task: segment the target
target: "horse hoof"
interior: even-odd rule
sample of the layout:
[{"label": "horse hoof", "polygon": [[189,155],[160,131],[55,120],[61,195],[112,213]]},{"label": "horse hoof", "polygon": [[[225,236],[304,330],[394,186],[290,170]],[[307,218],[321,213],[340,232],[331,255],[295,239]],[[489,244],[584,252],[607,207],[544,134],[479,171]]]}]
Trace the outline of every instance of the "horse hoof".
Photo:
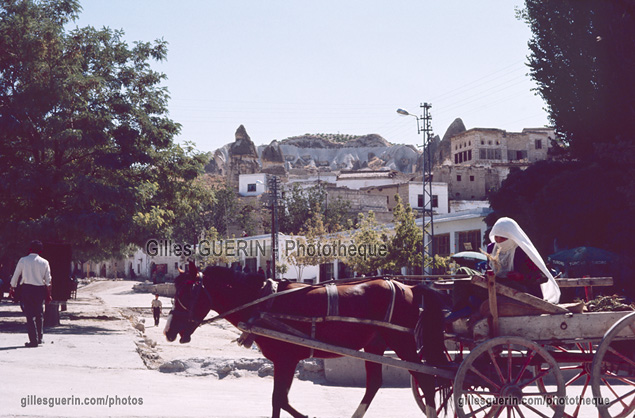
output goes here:
[{"label": "horse hoof", "polygon": [[181,344],[188,343],[191,341],[191,337],[187,336],[189,337],[181,337],[179,341]]}]

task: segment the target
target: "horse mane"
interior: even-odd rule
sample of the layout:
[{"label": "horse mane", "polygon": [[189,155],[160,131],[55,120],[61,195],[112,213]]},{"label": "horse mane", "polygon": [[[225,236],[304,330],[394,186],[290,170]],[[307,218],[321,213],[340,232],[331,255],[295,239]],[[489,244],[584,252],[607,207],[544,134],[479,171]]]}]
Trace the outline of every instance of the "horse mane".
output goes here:
[{"label": "horse mane", "polygon": [[217,266],[207,266],[203,272],[203,276],[212,280],[220,282],[233,288],[245,290],[245,293],[257,292],[262,288],[266,280],[265,276],[257,273],[246,273],[232,269],[232,268]]}]

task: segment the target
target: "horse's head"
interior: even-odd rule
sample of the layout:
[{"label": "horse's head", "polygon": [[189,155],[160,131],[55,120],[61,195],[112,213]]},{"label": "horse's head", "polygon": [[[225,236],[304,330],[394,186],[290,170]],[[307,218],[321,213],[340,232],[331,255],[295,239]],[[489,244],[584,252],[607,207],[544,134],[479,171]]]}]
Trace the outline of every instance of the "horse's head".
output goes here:
[{"label": "horse's head", "polygon": [[164,332],[168,341],[175,341],[177,334],[181,336],[180,343],[188,343],[191,339],[191,335],[201,323],[211,308],[207,293],[203,287],[202,279],[194,262],[190,262],[187,272],[179,269],[180,275],[175,279],[176,293],[174,299],[174,308],[170,313]]}]

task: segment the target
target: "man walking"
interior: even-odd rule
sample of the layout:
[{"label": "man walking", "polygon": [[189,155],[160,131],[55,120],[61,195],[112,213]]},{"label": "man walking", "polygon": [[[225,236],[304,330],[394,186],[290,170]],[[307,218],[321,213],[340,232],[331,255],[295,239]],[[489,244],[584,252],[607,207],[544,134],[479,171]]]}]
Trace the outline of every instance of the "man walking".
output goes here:
[{"label": "man walking", "polygon": [[22,277],[21,284],[21,292],[20,296],[26,320],[27,330],[30,342],[25,343],[25,347],[36,347],[43,342],[43,307],[45,300],[50,300],[51,290],[51,280],[50,267],[48,261],[39,255],[43,249],[43,244],[39,241],[31,241],[28,255],[21,258],[17,265],[11,281],[11,294],[15,292],[20,276]]},{"label": "man walking", "polygon": [[157,294],[156,294],[154,299],[151,304],[155,323],[155,327],[159,325],[159,320],[161,315],[162,307],[162,303],[159,299],[159,295]]}]

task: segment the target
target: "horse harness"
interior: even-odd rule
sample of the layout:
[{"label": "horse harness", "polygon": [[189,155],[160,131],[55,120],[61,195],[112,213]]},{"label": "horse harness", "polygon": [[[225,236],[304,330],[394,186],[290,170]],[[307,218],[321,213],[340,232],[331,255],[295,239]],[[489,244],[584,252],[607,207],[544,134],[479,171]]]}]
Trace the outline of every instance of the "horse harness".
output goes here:
[{"label": "horse harness", "polygon": [[[282,295],[300,290],[307,289],[306,287],[298,287],[278,292],[278,282],[271,279],[266,280],[260,292],[260,297],[253,301],[225,312],[207,320],[195,318],[194,309],[200,297],[201,291],[203,291],[212,305],[212,297],[202,281],[203,274],[199,271],[197,278],[192,287],[193,294],[190,303],[189,307],[185,306],[180,299],[178,293],[175,297],[176,302],[188,313],[188,322],[195,323],[197,327],[203,324],[212,323],[224,318],[229,315],[245,309],[252,306],[266,302],[264,312],[269,311],[273,304],[274,298]],[[336,283],[331,282],[325,285],[327,300],[326,318],[333,317],[339,317],[339,295],[338,288]],[[384,278],[390,290],[390,300],[384,316],[383,322],[390,324],[393,316],[396,299],[396,287],[394,281],[389,278]],[[254,334],[247,332],[243,332],[237,340],[238,344],[250,348],[255,338]],[[311,318],[311,339],[315,339],[317,318]],[[251,323],[261,317],[261,312],[251,318],[246,322]],[[314,356],[314,350],[312,347],[310,357]],[[396,283],[400,286],[399,282]]]}]

